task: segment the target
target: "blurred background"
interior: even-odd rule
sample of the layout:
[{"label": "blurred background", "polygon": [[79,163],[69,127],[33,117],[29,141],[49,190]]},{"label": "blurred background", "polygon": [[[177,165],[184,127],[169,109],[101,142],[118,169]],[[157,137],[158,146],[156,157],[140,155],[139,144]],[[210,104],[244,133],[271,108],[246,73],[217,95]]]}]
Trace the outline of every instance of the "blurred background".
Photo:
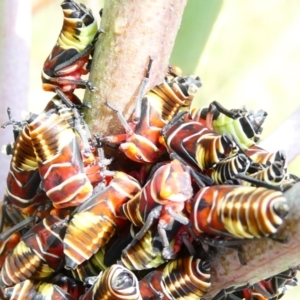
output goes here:
[{"label": "blurred background", "polygon": [[[232,0],[188,0],[187,4],[170,63],[181,67],[185,75],[196,74],[200,77],[203,85],[196,98],[193,106],[206,106],[215,99],[228,108],[238,108],[244,106],[252,110],[265,109],[268,113],[262,136],[262,145],[269,150],[286,149],[288,157],[290,172],[300,176],[300,148],[299,144],[300,104],[299,98],[300,80],[300,40],[298,35],[300,28],[300,0],[294,0],[270,0],[246,0],[242,1]],[[1,123],[6,120],[7,95],[15,94],[14,99],[19,110],[13,112],[17,120],[21,110],[40,112],[53,95],[43,91],[41,87],[40,73],[44,62],[56,41],[62,25],[61,0],[1,0],[0,11],[2,16],[0,58],[0,87],[1,104]],[[103,1],[96,0],[82,1],[93,9],[95,16],[103,5]],[[0,159],[2,167],[0,171],[4,174],[1,178],[6,178],[9,160],[3,154]],[[283,299],[299,299],[300,288],[292,288]],[[2,145],[12,140],[11,128],[1,132]],[[20,74],[21,89],[15,82],[10,80],[12,72]],[[5,181],[1,180],[0,189],[4,191]]]}]

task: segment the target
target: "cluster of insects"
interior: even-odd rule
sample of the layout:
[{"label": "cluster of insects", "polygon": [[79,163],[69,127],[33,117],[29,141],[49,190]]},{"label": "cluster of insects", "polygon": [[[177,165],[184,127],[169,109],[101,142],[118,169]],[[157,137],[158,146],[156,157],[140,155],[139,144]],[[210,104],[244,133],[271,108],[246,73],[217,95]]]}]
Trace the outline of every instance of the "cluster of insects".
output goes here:
[{"label": "cluster of insects", "polygon": [[[11,155],[11,163],[7,178],[7,186],[1,208],[0,237],[0,296],[4,299],[77,299],[81,300],[112,299],[116,300],[135,299],[200,299],[208,291],[211,284],[210,263],[214,247],[235,247],[243,265],[239,246],[246,240],[266,237],[275,239],[276,232],[290,210],[283,192],[299,179],[288,173],[284,151],[271,153],[257,146],[266,114],[263,110],[255,112],[245,108],[228,110],[215,100],[207,107],[190,109],[191,103],[201,84],[198,76],[183,76],[179,67],[169,66],[163,82],[144,94],[141,90],[133,118],[129,123],[108,101],[106,105],[116,112],[125,132],[117,135],[101,137],[97,133],[91,134],[81,111],[84,106],[73,91],[80,87],[95,91],[93,84],[81,77],[88,73],[95,44],[102,32],[89,8],[73,0],[64,0],[61,5],[64,15],[64,24],[56,44],[44,65],[42,73],[43,89],[56,93],[40,114],[31,113],[24,121],[15,121],[8,109],[9,120],[2,127],[12,125],[15,141],[6,147],[7,154]],[[214,299],[248,300],[255,299],[280,299],[288,286],[296,285],[297,266],[254,285],[221,291]],[[139,163],[139,170],[112,170],[103,150],[103,145],[117,145],[129,160]],[[149,77],[152,61],[150,57],[145,78]]]}]

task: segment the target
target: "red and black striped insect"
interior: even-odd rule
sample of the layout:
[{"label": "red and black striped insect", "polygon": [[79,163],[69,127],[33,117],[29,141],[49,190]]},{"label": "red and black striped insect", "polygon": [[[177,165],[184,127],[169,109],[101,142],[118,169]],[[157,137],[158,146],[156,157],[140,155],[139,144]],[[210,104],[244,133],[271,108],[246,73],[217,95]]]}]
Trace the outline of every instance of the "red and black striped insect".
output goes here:
[{"label": "red and black striped insect", "polygon": [[39,299],[44,300],[49,299],[68,300],[72,300],[79,299],[73,297],[62,289],[57,285],[51,283],[39,282],[38,283],[28,280],[19,283],[12,287],[6,288],[4,294],[5,292],[5,299],[15,300],[32,299]]},{"label": "red and black striped insect", "polygon": [[[142,238],[131,244],[123,250],[119,261],[117,262],[120,264],[131,270],[143,270],[157,267],[164,263],[165,261],[164,257],[162,256],[163,246],[160,235],[158,229],[158,220],[156,220],[146,232]],[[175,238],[182,224],[176,221],[174,221],[170,229],[166,229],[166,236],[168,241],[170,241],[170,247],[174,248]],[[131,231],[132,238],[141,230],[139,228],[132,226]],[[176,255],[175,250],[173,254],[174,257]]]},{"label": "red and black striped insect", "polygon": [[206,171],[205,174],[212,178],[217,184],[222,184],[229,181],[230,180],[235,177],[236,174],[241,174],[239,173],[245,174],[248,170],[251,164],[251,160],[249,157],[242,153],[238,153],[234,155],[234,156],[226,158],[216,163],[214,167]]},{"label": "red and black striped insect", "polygon": [[[4,263],[5,259],[9,252],[11,252],[16,246],[20,241],[21,237],[21,236],[20,232],[14,232],[6,238],[0,238],[0,269],[1,269]],[[5,207],[6,203],[3,203],[3,200],[0,204],[1,209],[0,224],[0,236],[2,237],[4,233],[11,229],[14,225],[14,222],[10,221],[12,220],[6,216],[7,212],[7,208]]]},{"label": "red and black striped insect", "polygon": [[279,150],[275,152],[270,152],[258,146],[253,146],[244,151],[255,163],[260,164],[266,166],[275,162],[281,162],[286,170],[287,166],[286,154],[284,150]]},{"label": "red and black striped insect", "polygon": [[[6,187],[3,201],[1,207],[0,227],[1,231],[0,238],[1,242],[2,254],[5,254],[20,238],[21,233],[18,230],[14,230],[15,227],[26,218],[32,216],[39,206],[48,202],[49,200],[45,193],[39,190],[39,186],[41,181],[38,171],[38,166],[33,148],[31,144],[31,140],[29,135],[26,121],[18,122],[12,119],[10,111],[8,111],[9,121],[2,125],[3,128],[9,125],[13,125],[15,140],[10,148],[12,156],[11,158],[10,167],[6,180]],[[32,114],[32,119],[37,116]],[[33,221],[29,220],[28,224]]]},{"label": "red and black striped insect", "polygon": [[[161,135],[161,130],[178,112],[182,106],[189,105],[195,94],[201,85],[199,77],[189,76],[191,77],[177,77],[177,74],[168,72],[163,83],[156,86],[144,96],[143,95],[146,83],[142,84],[142,88],[139,94],[132,122],[127,123],[122,113],[114,109],[107,103],[108,106],[115,110],[124,128],[126,133],[114,136],[103,137],[102,141],[108,143],[116,143],[121,144],[119,149],[125,153],[129,159],[142,163],[152,163],[156,161],[164,149],[163,145],[160,143]],[[144,83],[148,81],[152,58],[150,61]]]},{"label": "red and black striped insect", "polygon": [[4,289],[5,293],[7,299],[14,300],[33,299],[48,300],[46,299],[69,300],[74,300],[79,299],[80,296],[84,294],[85,289],[83,283],[77,281],[73,279],[62,274],[59,274],[52,279],[47,281],[42,281],[26,280],[22,282],[16,284],[15,286],[6,288]]},{"label": "red and black striped insect", "polygon": [[[83,281],[88,277],[97,276],[100,272],[117,263],[122,265],[130,270],[143,270],[156,267],[164,263],[165,260],[162,256],[162,245],[157,228],[157,221],[155,221],[151,227],[143,237],[143,238],[136,243],[125,249],[131,242],[134,236],[139,230],[139,228],[133,228],[132,224],[129,223],[118,231],[109,241],[105,246],[100,248],[97,253],[93,255],[90,259],[77,266],[74,270],[71,270],[74,278]],[[189,229],[181,230],[182,226],[178,221],[177,224],[172,224],[171,228],[167,230],[167,236],[170,241],[171,239],[171,246],[176,249],[176,254],[180,251],[183,243],[185,244],[186,233]]]},{"label": "red and black striped insect", "polygon": [[183,299],[198,300],[207,292],[211,284],[210,266],[208,262],[192,256],[185,257],[182,257],[176,260],[169,262],[163,269],[155,270],[144,277],[139,283],[141,296],[143,300],[158,299]]},{"label": "red and black striped insect", "polygon": [[124,300],[128,299],[133,300],[141,300],[143,299],[140,294],[138,281],[134,273],[120,265],[114,264],[99,275],[94,281],[91,287],[81,299],[82,300],[101,300],[105,299]]},{"label": "red and black striped insect", "polygon": [[91,146],[89,140],[91,139],[91,135],[88,127],[79,111],[79,109],[83,108],[84,106],[76,95],[70,93],[66,94],[58,89],[56,89],[57,95],[52,98],[48,103],[43,112],[53,111],[57,114],[62,118],[67,121],[70,126],[79,136],[78,140],[80,145],[82,156],[83,162],[84,164],[94,160],[91,150]]},{"label": "red and black striped insect", "polygon": [[[98,160],[93,155],[90,144],[88,141],[89,136],[86,133],[87,125],[84,123],[75,106],[80,100],[74,95],[70,98],[61,93],[49,102],[44,112],[39,115],[31,114],[27,122],[21,122],[24,124],[17,137],[12,150],[12,156],[10,170],[7,179],[7,187],[5,197],[6,202],[12,205],[20,210],[23,214],[28,216],[29,211],[33,211],[37,207],[46,203],[49,199],[45,192],[40,187],[41,181],[45,179],[44,175],[47,167],[51,175],[47,174],[48,178],[56,176],[56,182],[49,183],[54,187],[60,179],[65,182],[73,176],[71,166],[67,172],[66,164],[71,164],[72,154],[79,170],[85,168],[94,177],[93,180],[101,179],[101,176],[96,176],[96,172],[101,172]],[[60,167],[65,169],[64,173],[65,178],[62,180],[62,173],[55,173],[56,169],[51,171],[53,161],[47,164],[45,160],[52,159],[56,155],[62,154],[67,149],[61,149],[62,153],[56,153],[42,152],[46,150],[58,151],[64,141],[66,135],[70,141],[70,154],[60,157]],[[84,166],[80,166],[80,157],[75,149],[79,146],[81,158]],[[33,127],[36,121],[38,122],[37,131],[43,131],[33,133]],[[95,165],[98,167],[92,172],[88,169]],[[33,138],[38,144],[33,145]],[[8,122],[13,124],[16,122],[11,120]],[[41,164],[41,155],[44,160]],[[69,193],[74,193],[74,190],[70,190]],[[54,121],[51,125],[51,117]],[[67,128],[67,124],[72,128]],[[84,178],[78,179],[82,181]],[[49,188],[45,191],[49,192]],[[83,177],[85,172],[83,171]],[[69,196],[74,197],[74,195]]]},{"label": "red and black striped insect", "polygon": [[85,261],[74,269],[70,269],[74,278],[83,282],[84,282],[87,277],[93,277],[98,276],[101,271],[105,271],[109,267],[117,263],[121,256],[122,250],[132,241],[132,237],[130,231],[131,224],[129,222],[124,226],[117,230],[110,240],[93,255],[90,259]]},{"label": "red and black striped insect", "polygon": [[64,208],[78,205],[82,203],[91,196],[93,188],[85,173],[80,146],[80,142],[78,136],[65,119],[58,115],[55,111],[52,110],[40,113],[34,120],[28,119],[28,131],[38,164],[39,175],[42,181],[42,188],[51,200],[55,208]]},{"label": "red and black striped insect", "polygon": [[189,113],[184,111],[178,115],[162,129],[162,134],[165,140],[166,148],[170,154],[174,153],[187,163],[189,165],[197,169],[204,170],[212,168],[215,164],[224,159],[235,155],[241,150],[229,134],[225,133],[221,135],[207,128],[199,122],[188,120],[183,116]]},{"label": "red and black striped insect", "polygon": [[233,109],[229,110],[224,107],[217,101],[213,101],[208,108],[193,109],[190,114],[191,118],[195,121],[201,122],[204,125],[211,129],[220,134],[227,133],[232,135],[242,149],[245,150],[254,145],[259,141],[261,133],[263,129],[262,126],[264,122],[267,115],[266,111],[260,110],[256,112],[250,110],[250,111],[245,108],[239,109]]},{"label": "red and black striped insect", "polygon": [[196,235],[216,236],[220,237],[236,239],[248,239],[264,237],[272,237],[282,223],[289,210],[287,202],[282,192],[263,187],[236,186],[232,185],[219,185],[215,186],[201,188],[192,200],[187,203],[187,209],[190,214],[190,223],[193,230]]},{"label": "red and black striped insect", "polygon": [[85,88],[86,87],[93,91],[95,89],[89,81],[83,80],[82,81],[81,76],[88,73],[87,66],[92,51],[101,31],[98,28],[97,23],[90,9],[83,4],[72,0],[64,0],[61,6],[63,10],[64,20],[62,29],[56,44],[44,64],[42,74],[43,89],[47,91],[54,91],[57,87],[62,91],[71,93],[77,88],[81,87]]},{"label": "red and black striped insect", "polygon": [[0,241],[0,267],[1,269],[3,265],[7,255],[13,250],[20,241],[21,237],[20,233],[19,232],[15,232],[6,239],[4,241]]},{"label": "red and black striped insect", "polygon": [[176,221],[182,224],[188,224],[188,219],[184,212],[185,202],[193,196],[193,192],[189,168],[179,162],[178,160],[174,159],[173,161],[158,168],[150,179],[145,185],[142,190],[131,199],[120,207],[120,213],[133,223],[136,226],[141,228],[139,232],[134,237],[133,243],[143,238],[147,231],[153,223],[155,219],[158,219],[158,231],[163,246],[162,255],[165,259],[170,259],[173,254],[173,249],[170,247],[168,238],[166,232],[167,227],[172,226],[172,222]]},{"label": "red and black striped insect", "polygon": [[0,285],[3,287],[9,287],[28,279],[35,279],[39,280],[50,276],[62,268],[64,264],[63,247],[62,237],[64,233],[65,223],[58,217],[49,215],[27,232],[22,238],[15,248],[7,255],[3,266],[1,270]]},{"label": "red and black striped insect", "polygon": [[57,89],[57,95],[51,99],[44,110],[44,112],[55,110],[58,115],[67,121],[70,126],[78,136],[78,140],[80,148],[82,160],[84,168],[84,172],[87,176],[89,180],[94,187],[100,184],[106,184],[105,181],[114,175],[105,168],[110,164],[111,160],[105,158],[100,140],[100,136],[95,133],[95,139],[93,140],[90,132],[88,126],[83,119],[78,110],[83,107],[78,97],[74,94],[66,94]]},{"label": "red and black striped insect", "polygon": [[[28,127],[26,122],[22,122],[23,124],[22,129],[20,129],[13,146],[9,172],[8,173],[6,181],[6,188],[3,202],[7,217],[15,224],[21,221],[25,217],[31,216],[36,209],[41,205],[45,205],[49,200],[45,192],[40,189],[41,180],[38,168],[38,164],[34,150],[32,145]],[[30,115],[33,120],[38,116],[34,114]]]},{"label": "red and black striped insect", "polygon": [[134,178],[122,172],[116,172],[113,178],[107,187],[97,193],[87,201],[77,208],[74,212],[69,223],[64,240],[64,252],[66,256],[66,268],[74,269],[97,252],[99,248],[104,247],[117,230],[128,223],[127,219],[118,212],[119,207],[141,190],[140,185]]},{"label": "red and black striped insect", "polygon": [[256,180],[258,180],[258,184],[262,182],[266,182],[267,184],[277,186],[281,186],[285,182],[288,175],[286,174],[286,170],[283,165],[282,162],[276,161],[275,162],[261,169],[254,173],[247,174],[247,176],[242,175],[240,174],[237,176],[239,184],[243,185],[254,186],[256,185],[255,182],[251,182],[252,178]]},{"label": "red and black striped insect", "polygon": [[285,176],[284,180],[282,184],[285,185],[285,184],[289,185],[288,181],[292,183],[298,180],[297,176],[290,174],[287,169],[287,161],[286,154],[284,150],[279,150],[275,152],[270,152],[260,147],[256,146],[253,146],[248,149],[245,152],[252,160],[255,163],[260,165],[264,168],[268,168],[271,164],[273,164],[277,165],[278,164],[282,166]]}]

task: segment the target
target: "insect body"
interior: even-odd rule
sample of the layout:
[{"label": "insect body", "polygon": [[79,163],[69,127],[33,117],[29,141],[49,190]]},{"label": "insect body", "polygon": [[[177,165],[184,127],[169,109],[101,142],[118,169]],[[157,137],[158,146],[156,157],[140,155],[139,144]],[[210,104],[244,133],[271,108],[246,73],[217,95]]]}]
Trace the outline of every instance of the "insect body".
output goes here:
[{"label": "insect body", "polygon": [[32,121],[30,119],[28,126],[30,136],[37,160],[40,176],[42,180],[42,187],[52,202],[55,208],[62,208],[79,205],[87,199],[92,194],[92,186],[84,172],[84,168],[81,156],[80,148],[77,136],[66,120],[51,110],[42,113]]},{"label": "insect body", "polygon": [[276,232],[278,227],[283,223],[283,219],[288,212],[288,206],[285,198],[281,192],[261,187],[255,187],[221,185],[202,188],[194,197],[187,207],[190,213],[190,219],[193,230],[198,235],[202,233],[215,236],[228,237],[236,239],[255,238],[270,236]]},{"label": "insect body", "polygon": [[244,152],[256,163],[261,164],[265,166],[267,166],[272,163],[276,162],[280,162],[284,166],[285,170],[287,167],[286,155],[285,151],[281,150],[279,150],[275,152],[269,152],[266,150],[258,146],[253,146],[248,149]]},{"label": "insect body", "polygon": [[20,235],[17,231],[16,233],[14,233],[7,239],[3,241],[0,241],[0,267],[1,269],[3,265],[6,257],[8,254],[8,253],[12,251],[20,241],[21,236]]},{"label": "insect body", "polygon": [[[121,260],[117,263],[120,263],[128,269],[133,270],[142,270],[146,269],[155,268],[164,263],[165,261],[162,255],[163,247],[160,236],[158,230],[157,221],[152,224],[152,225],[146,232],[144,236],[140,240],[136,240],[136,242],[131,244],[122,251]],[[175,221],[169,230],[167,228],[166,232],[167,240],[171,241],[170,246],[172,247],[174,243],[174,238],[177,233],[182,225],[178,222]],[[136,232],[139,232],[140,228],[131,228],[133,238]]]},{"label": "insect body", "polygon": [[65,0],[61,5],[63,10],[64,18],[63,27],[56,44],[44,64],[42,73],[43,89],[47,91],[55,91],[56,86],[63,91],[72,92],[75,88],[82,87],[87,87],[93,91],[94,89],[90,82],[82,80],[81,75],[89,73],[85,66],[89,61],[89,57],[101,31],[98,31],[97,23],[90,9],[85,6],[85,5],[72,0]]},{"label": "insect body", "polygon": [[66,268],[74,269],[78,265],[87,260],[109,241],[117,229],[125,225],[128,221],[122,215],[118,213],[118,208],[136,194],[140,191],[140,185],[134,178],[122,172],[116,172],[115,176],[106,188],[97,193],[87,201],[76,209],[73,216],[70,221],[68,227],[64,240],[64,252],[66,256]]},{"label": "insect body", "polygon": [[63,233],[64,225],[59,218],[50,215],[44,219],[25,234],[12,252],[7,255],[1,273],[1,278],[0,283],[2,287],[8,286],[12,286],[27,279],[40,279],[47,278],[62,267],[64,262],[63,255],[63,245],[61,237]]},{"label": "insect body", "polygon": [[5,294],[8,299],[12,300],[35,299],[45,300],[49,299],[66,300],[74,300],[78,299],[84,293],[84,289],[83,284],[68,277],[58,274],[59,275],[47,282],[29,280],[29,279],[19,283],[12,287],[5,288]]},{"label": "insect body", "polygon": [[105,299],[124,300],[128,299],[133,300],[142,300],[139,289],[138,281],[134,273],[120,265],[112,265],[98,276],[93,284],[93,285],[81,299],[82,300],[101,300]]},{"label": "insect body", "polygon": [[170,262],[161,270],[156,270],[150,273],[139,282],[141,295],[143,300],[154,299],[161,299],[165,300],[170,299],[181,299],[198,300],[206,293],[210,286],[210,268],[208,263],[192,256],[184,257]]},{"label": "insect body", "polygon": [[107,171],[106,167],[111,161],[105,158],[99,136],[95,134],[95,142],[92,138],[88,126],[83,119],[78,110],[77,107],[82,108],[81,102],[75,94],[65,93],[57,90],[58,94],[49,101],[43,112],[51,111],[55,110],[58,115],[67,121],[70,126],[78,137],[77,138],[79,145],[82,160],[84,168],[84,172],[87,176],[89,180],[94,187],[100,183],[104,183],[107,178],[111,176],[111,172]]},{"label": "insect body", "polygon": [[242,149],[245,150],[254,145],[260,139],[260,135],[262,131],[262,125],[267,115],[266,111],[260,110],[256,112],[245,109],[236,109],[228,110],[222,106],[219,102],[213,101],[208,108],[196,109],[191,110],[191,118],[202,123],[206,126],[220,134],[224,133],[228,133],[232,135],[239,144]]},{"label": "insect body", "polygon": [[241,150],[239,148],[229,134],[225,133],[221,135],[211,130],[204,126],[199,122],[183,120],[181,116],[188,113],[184,112],[176,116],[162,131],[167,149],[169,153],[175,153],[182,159],[195,168],[200,168],[200,170],[205,170],[210,168],[220,161],[236,154]]},{"label": "insect body", "polygon": [[83,282],[84,282],[87,277],[93,277],[98,276],[100,272],[105,270],[109,267],[116,263],[120,258],[122,251],[132,240],[130,230],[131,224],[128,222],[127,224],[118,230],[116,232],[112,238],[103,247],[99,248],[98,252],[93,255],[90,259],[85,261],[79,265],[75,269],[71,269],[72,274],[74,278]]},{"label": "insect body", "polygon": [[[16,246],[20,241],[22,235],[18,232],[14,232],[8,237],[2,240],[0,240],[0,269],[1,269],[4,263],[5,259],[9,252],[11,252]],[[14,225],[6,216],[7,211],[5,205],[2,201],[2,203],[0,203],[1,208],[0,225],[0,230],[1,234],[0,235],[10,229]]]},{"label": "insect body", "polygon": [[179,77],[168,75],[162,84],[156,86],[143,97],[141,96],[137,103],[133,120],[131,123],[127,123],[122,114],[116,111],[127,133],[115,136],[108,136],[102,139],[104,142],[113,143],[121,143],[120,150],[124,152],[126,156],[135,161],[142,163],[151,163],[156,161],[161,153],[163,148],[159,141],[161,137],[161,130],[169,121],[172,117],[176,115],[181,107],[190,103],[201,84],[198,77]]},{"label": "insect body", "polygon": [[[27,126],[24,126],[20,132],[14,144],[10,166],[10,169],[6,179],[7,187],[5,193],[5,199],[9,205],[10,204],[17,208],[21,212],[26,213],[26,209],[30,209],[31,207],[35,207],[46,201],[47,197],[43,192],[37,192],[41,179],[38,170],[38,164],[34,150],[32,146],[30,134]],[[33,120],[36,116],[32,115]]]},{"label": "insect body", "polygon": [[[248,174],[250,180],[248,182],[246,177],[245,179],[247,180],[243,180],[238,184],[245,185],[250,185],[255,186],[255,183],[251,183],[251,178],[253,178],[261,182],[265,182],[270,185],[278,186],[282,186],[282,185],[285,180],[287,176],[286,171],[283,166],[282,162],[276,161],[274,163],[270,164],[269,165],[254,173]],[[244,178],[240,176],[238,176],[242,179]]]},{"label": "insect body", "polygon": [[229,180],[230,180],[237,174],[241,173],[245,174],[249,168],[251,163],[251,161],[245,154],[241,153],[237,153],[237,154],[231,157],[229,157],[216,163],[214,167],[206,172],[206,174],[210,176],[217,184],[222,184]]},{"label": "insect body", "polygon": [[186,167],[177,160],[174,160],[169,163],[158,168],[151,179],[146,183],[141,192],[120,207],[120,213],[130,220],[136,227],[142,227],[140,231],[135,236],[133,242],[142,238],[153,223],[154,219],[158,219],[158,230],[163,246],[163,257],[168,258],[172,257],[173,251],[169,246],[169,242],[166,233],[167,226],[171,226],[174,220],[186,225],[189,221],[182,211],[184,210],[185,202],[192,197],[193,193],[189,171]]}]

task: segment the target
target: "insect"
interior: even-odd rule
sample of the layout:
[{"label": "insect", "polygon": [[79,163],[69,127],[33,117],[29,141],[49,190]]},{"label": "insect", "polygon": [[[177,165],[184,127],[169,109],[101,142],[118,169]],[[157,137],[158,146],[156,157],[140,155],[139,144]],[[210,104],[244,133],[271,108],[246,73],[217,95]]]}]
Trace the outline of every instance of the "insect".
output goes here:
[{"label": "insect", "polygon": [[225,133],[221,135],[211,130],[204,126],[199,122],[184,120],[184,116],[189,112],[184,111],[180,113],[162,129],[162,134],[164,138],[166,147],[170,154],[174,153],[177,155],[189,165],[202,171],[211,168],[220,161],[228,157],[231,157],[240,152],[240,148],[238,146],[229,134]]},{"label": "insect", "polygon": [[44,300],[48,299],[71,300],[79,299],[79,298],[84,292],[84,288],[83,284],[73,279],[62,274],[59,274],[52,279],[48,281],[34,281],[28,279],[22,282],[18,283],[12,287],[5,288],[5,294],[7,299],[16,300],[21,300],[25,298],[30,299],[39,299]]},{"label": "insect", "polygon": [[80,99],[76,95],[68,93],[67,94],[56,88],[57,95],[52,98],[48,103],[44,111],[44,112],[53,111],[66,121],[79,137],[79,141],[82,155],[83,162],[89,161],[93,161],[94,158],[91,152],[89,140],[91,136],[89,129],[78,110],[84,107],[81,103]]},{"label": "insect", "polygon": [[162,255],[165,259],[172,258],[173,250],[169,245],[169,241],[166,232],[167,227],[172,225],[172,222],[177,221],[182,224],[188,224],[188,219],[183,212],[185,206],[185,202],[192,197],[193,193],[189,169],[175,159],[169,163],[159,167],[145,185],[142,190],[131,199],[120,207],[120,214],[124,216],[134,224],[134,226],[141,227],[140,231],[135,235],[132,243],[134,243],[142,238],[150,227],[155,219],[158,219],[157,229],[163,246]]},{"label": "insect", "polygon": [[[159,221],[155,220],[152,225],[146,232],[142,238],[131,244],[122,251],[121,259],[117,262],[123,265],[128,269],[133,270],[142,270],[146,269],[155,268],[164,263],[165,259],[162,257],[162,253],[163,247],[158,230],[157,222]],[[174,221],[170,229],[166,229],[166,236],[168,241],[171,241],[170,246],[173,247],[174,242],[174,238],[181,226],[181,223]],[[132,226],[131,231],[132,237],[141,230],[140,229]],[[173,257],[175,254],[173,252]]]},{"label": "insect", "polygon": [[251,110],[249,112],[246,108],[238,109],[233,109],[229,110],[224,107],[217,101],[213,101],[208,108],[192,109],[190,115],[193,120],[200,122],[204,125],[220,134],[224,133],[228,133],[232,135],[242,149],[245,150],[254,145],[259,141],[261,133],[263,129],[262,126],[264,122],[267,115],[266,111],[260,110],[255,112]]},{"label": "insect", "polygon": [[155,270],[144,277],[139,283],[141,295],[143,300],[154,299],[182,299],[199,300],[207,291],[211,284],[210,279],[211,279],[209,262],[192,256],[185,257],[181,257],[168,263],[163,269]]},{"label": "insect", "polygon": [[39,299],[43,300],[50,299],[49,296],[51,299],[68,300],[74,300],[74,298],[58,286],[54,284],[41,282],[35,283],[29,280],[24,281],[19,283],[14,286],[5,289],[5,299],[16,300],[21,300],[25,297],[28,299]]},{"label": "insect", "polygon": [[[92,191],[92,183],[95,186],[104,181],[104,175],[108,173],[102,170],[102,161],[100,164],[100,158],[93,153],[91,149],[93,148],[85,135],[87,125],[82,121],[74,104],[67,99],[62,100],[60,96],[57,95],[49,102],[47,110],[39,115],[31,114],[26,124],[18,134],[13,150],[10,168],[10,171],[7,177],[7,186],[5,197],[6,206],[11,205],[19,210],[22,216],[9,216],[20,219],[14,224],[16,224],[23,219],[19,217],[29,217],[33,215],[36,209],[43,205],[47,205],[51,199],[56,208],[63,208],[67,206],[76,206],[75,201],[85,201],[80,199],[83,195],[87,198]],[[64,105],[64,101],[67,101],[69,106]],[[68,203],[62,203],[67,200],[71,201]],[[32,128],[36,125],[36,131]],[[69,142],[69,145],[62,145]],[[55,198],[55,193],[59,198]],[[85,184],[82,183],[86,180]]]},{"label": "insect", "polygon": [[[281,171],[285,174],[283,183],[281,184],[288,184],[288,181],[293,182],[298,180],[297,176],[295,176],[289,173],[287,169],[287,161],[286,154],[284,150],[279,150],[275,152],[270,152],[260,147],[256,146],[253,146],[248,149],[244,152],[252,159],[252,161],[263,166],[263,168],[266,168],[271,165],[275,163],[275,165],[279,164],[282,165],[283,170]],[[270,168],[274,168],[274,165],[273,167]]]},{"label": "insect", "polygon": [[12,286],[27,279],[41,279],[49,277],[56,271],[63,267],[64,262],[63,255],[63,249],[62,236],[64,232],[65,224],[58,217],[49,215],[29,230],[26,234],[22,236],[21,240],[13,250],[7,255],[3,266],[1,270],[0,285],[3,287]]},{"label": "insect", "polygon": [[214,186],[201,188],[187,205],[187,209],[190,214],[190,218],[191,226],[196,235],[203,234],[238,239],[248,239],[264,237],[271,237],[276,233],[277,229],[283,222],[283,220],[289,210],[286,200],[282,192],[263,187],[236,186],[232,185],[218,185]]},{"label": "insect", "polygon": [[[274,163],[270,164],[269,165],[254,173],[248,174],[248,178],[246,176],[244,181],[240,173],[237,177],[243,180],[239,182],[239,184],[244,185],[250,185],[255,186],[255,183],[251,183],[251,179],[252,177],[260,182],[265,182],[270,185],[278,186],[282,186],[282,185],[285,180],[287,175],[285,170],[282,164],[282,162],[276,161]],[[250,179],[250,181],[247,181],[247,179]]]},{"label": "insect", "polygon": [[[104,137],[102,141],[108,143],[116,143],[120,144],[119,149],[125,153],[127,157],[134,161],[141,163],[152,163],[156,161],[163,151],[163,147],[160,143],[161,135],[161,130],[168,122],[172,117],[176,115],[181,107],[190,103],[201,84],[199,77],[189,76],[191,77],[177,77],[168,73],[163,83],[156,86],[143,97],[144,88],[145,84],[142,84],[142,89],[139,94],[132,122],[128,123],[122,114],[107,103],[106,104],[116,112],[124,128],[126,133],[113,136]],[[145,79],[147,83],[149,75],[152,59],[150,60]]]},{"label": "insect", "polygon": [[278,162],[282,163],[285,169],[287,168],[286,154],[284,150],[279,150],[275,152],[269,152],[262,148],[258,146],[253,146],[244,151],[255,163],[260,164],[267,166],[271,163]]},{"label": "insect", "polygon": [[[12,251],[19,242],[21,238],[21,234],[19,232],[15,232],[11,234],[11,235],[4,239],[0,239],[0,269],[1,269],[4,263],[6,257],[10,251]],[[0,236],[5,232],[11,228],[12,228],[14,224],[6,217],[6,209],[5,205],[2,201],[0,204],[1,208],[0,225],[0,232],[1,232]]]},{"label": "insect", "polygon": [[80,264],[87,260],[109,241],[116,231],[127,223],[127,219],[118,213],[118,208],[141,190],[139,183],[132,177],[122,172],[116,172],[113,178],[107,187],[97,193],[87,201],[77,208],[73,214],[69,223],[64,240],[64,252],[66,256],[66,268],[74,269]]},{"label": "insect", "polygon": [[81,155],[80,146],[77,136],[66,120],[58,115],[52,110],[39,114],[34,120],[28,119],[28,125],[29,133],[38,164],[38,168],[41,180],[42,188],[51,200],[55,208],[63,208],[72,206],[76,206],[82,203],[91,196],[93,188],[85,173]]},{"label": "insect", "polygon": [[99,276],[95,278],[93,284],[89,290],[82,296],[81,300],[100,300],[105,299],[124,300],[128,299],[133,300],[141,300],[143,299],[140,294],[138,281],[134,273],[127,269],[122,266],[114,264],[103,272],[101,272]]},{"label": "insect", "polygon": [[99,184],[103,184],[107,178],[112,176],[112,173],[105,168],[110,164],[111,160],[106,159],[104,155],[99,135],[95,134],[95,141],[93,141],[91,134],[87,125],[80,114],[77,108],[82,108],[83,106],[78,97],[74,94],[66,94],[59,90],[57,90],[57,95],[52,98],[48,103],[43,112],[51,111],[55,110],[58,115],[67,121],[70,126],[78,137],[77,139],[79,144],[84,171],[92,185],[95,187]]},{"label": "insect", "polygon": [[[38,164],[34,150],[32,145],[28,127],[23,121],[24,124],[17,136],[12,149],[12,156],[9,170],[6,181],[6,187],[4,199],[5,205],[10,205],[17,209],[17,211],[26,217],[33,210],[38,207],[38,206],[47,202],[48,198],[44,192],[38,189],[41,181],[38,169]],[[34,120],[38,115],[32,114],[29,116]]]},{"label": "insect", "polygon": [[130,243],[132,239],[130,232],[131,223],[130,225],[129,221],[126,225],[117,230],[110,240],[93,255],[90,259],[85,261],[79,265],[75,269],[71,269],[72,274],[74,278],[84,282],[87,277],[93,277],[97,276],[100,272],[105,270],[112,265],[117,263],[117,261],[120,257],[123,249]]},{"label": "insect", "polygon": [[20,234],[17,232],[15,233],[13,233],[10,237],[3,241],[0,241],[0,267],[1,269],[3,265],[6,257],[10,251],[11,252],[14,249],[19,242],[21,238]]},{"label": "insect", "polygon": [[65,92],[72,93],[76,88],[83,87],[87,87],[92,91],[96,90],[89,81],[82,80],[81,76],[88,73],[86,65],[89,63],[89,58],[94,48],[94,46],[102,30],[98,30],[97,23],[90,9],[83,4],[72,0],[64,0],[61,5],[64,16],[64,20],[62,29],[56,44],[44,64],[42,74],[43,89],[47,91],[55,91],[56,87]]},{"label": "insect", "polygon": [[205,174],[209,175],[217,184],[222,184],[229,180],[231,180],[236,174],[240,174],[241,173],[245,174],[249,168],[251,164],[251,160],[245,154],[241,153],[238,153],[234,155],[234,156],[226,158],[222,160],[215,164],[215,166],[211,169],[206,171]]},{"label": "insect", "polygon": [[[1,250],[5,253],[7,249],[19,234],[17,231],[14,231],[14,227],[28,217],[32,216],[38,207],[47,203],[49,199],[44,192],[39,190],[39,185],[41,181],[38,170],[38,166],[27,127],[27,122],[25,121],[18,122],[12,119],[10,111],[8,111],[9,121],[3,124],[2,127],[6,127],[8,125],[13,125],[15,136],[15,140],[10,149],[12,154],[9,171],[6,180],[6,187],[4,195],[3,204],[1,207],[1,214],[0,221],[1,231],[0,238],[3,249]],[[33,120],[37,115],[31,114]],[[28,225],[31,221],[33,220],[29,220]]]}]

